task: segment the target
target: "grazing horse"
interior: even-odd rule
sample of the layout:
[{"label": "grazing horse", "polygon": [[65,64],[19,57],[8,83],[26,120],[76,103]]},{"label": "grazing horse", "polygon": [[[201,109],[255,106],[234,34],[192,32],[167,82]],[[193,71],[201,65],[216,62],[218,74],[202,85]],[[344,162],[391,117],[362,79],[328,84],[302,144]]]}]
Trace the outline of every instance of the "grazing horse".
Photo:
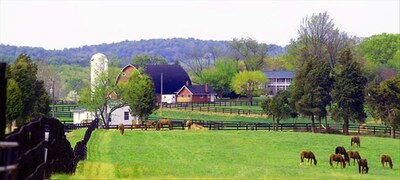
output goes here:
[{"label": "grazing horse", "polygon": [[364,171],[367,175],[369,169],[367,159],[360,159],[358,162],[359,169],[359,173],[364,173]]},{"label": "grazing horse", "polygon": [[350,162],[351,157],[353,159],[353,163],[355,166],[355,160],[357,159],[358,162],[361,158],[361,157],[358,152],[359,151],[348,151],[347,154],[349,158],[349,160],[347,162],[349,163],[349,167],[351,163]]},{"label": "grazing horse", "polygon": [[360,146],[360,140],[359,136],[353,136],[351,139],[351,146],[353,146],[353,142],[355,145],[356,143],[359,148]]},{"label": "grazing horse", "polygon": [[157,124],[153,121],[149,120],[145,122],[144,127],[145,125],[145,130],[146,130],[151,127],[155,127],[156,125]]},{"label": "grazing horse", "polygon": [[333,161],[336,161],[337,163],[337,165],[336,168],[340,162],[342,168],[345,168],[346,166],[345,160],[342,155],[338,154],[331,154],[329,158],[329,162],[331,167],[333,167]]},{"label": "grazing horse", "polygon": [[310,158],[311,160],[311,164],[314,160],[314,165],[317,165],[317,161],[313,152],[311,151],[303,151],[300,153],[300,157],[301,161],[300,165],[304,162],[304,158],[308,159],[307,160],[307,164],[310,164]]},{"label": "grazing horse", "polygon": [[345,161],[349,162],[350,161],[348,156],[347,153],[346,149],[344,147],[340,146],[338,146],[337,148],[336,146],[335,153],[336,154],[340,154],[344,156]]},{"label": "grazing horse", "polygon": [[163,129],[163,125],[168,125],[170,131],[171,129],[172,131],[173,126],[172,121],[171,119],[160,119],[156,124],[156,130],[160,130],[162,127]]},{"label": "grazing horse", "polygon": [[121,135],[125,134],[124,133],[124,124],[123,123],[119,123],[118,128],[120,132]]},{"label": "grazing horse", "polygon": [[384,165],[386,164],[386,167],[388,163],[391,170],[393,167],[392,159],[391,159],[390,155],[381,155],[381,163],[383,167],[385,167]]}]

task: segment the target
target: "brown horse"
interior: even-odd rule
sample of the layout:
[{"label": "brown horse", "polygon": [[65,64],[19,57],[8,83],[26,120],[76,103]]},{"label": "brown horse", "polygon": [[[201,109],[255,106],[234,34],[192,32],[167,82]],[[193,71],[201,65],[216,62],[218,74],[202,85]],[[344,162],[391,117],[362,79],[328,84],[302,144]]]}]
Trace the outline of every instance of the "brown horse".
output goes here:
[{"label": "brown horse", "polygon": [[345,160],[342,155],[338,154],[331,154],[329,158],[329,162],[331,167],[333,167],[333,161],[336,161],[337,163],[337,165],[336,168],[340,162],[342,168],[345,168],[346,166]]},{"label": "brown horse", "polygon": [[304,162],[304,158],[308,159],[307,160],[307,164],[310,164],[310,158],[311,160],[311,164],[314,160],[314,165],[317,165],[317,161],[315,156],[313,152],[311,151],[303,151],[300,153],[300,157],[301,161],[300,165]]},{"label": "brown horse", "polygon": [[359,148],[360,146],[360,140],[359,136],[353,136],[351,139],[351,146],[353,146],[353,142],[355,145],[356,143]]},{"label": "brown horse", "polygon": [[360,159],[358,162],[359,169],[359,173],[364,173],[364,171],[367,175],[369,169],[367,160],[365,159]]},{"label": "brown horse", "polygon": [[151,127],[156,127],[156,123],[153,121],[149,120],[145,122],[144,127],[145,125],[145,130],[146,130]]},{"label": "brown horse", "polygon": [[121,135],[125,134],[124,133],[124,124],[123,123],[119,123],[118,128],[120,132]]},{"label": "brown horse", "polygon": [[361,158],[360,153],[359,155],[358,151],[348,151],[347,154],[349,158],[347,162],[348,162],[348,163],[350,167],[351,162],[350,164],[350,159],[353,159],[353,163],[355,166],[355,160],[357,159],[358,162]]},{"label": "brown horse", "polygon": [[393,167],[392,159],[391,159],[390,155],[381,155],[381,163],[383,167],[385,167],[384,165],[386,164],[386,167],[388,163],[391,170]]},{"label": "brown horse", "polygon": [[156,124],[156,130],[159,130],[163,128],[163,125],[168,125],[170,131],[171,129],[172,131],[173,126],[172,121],[171,119],[160,119]]}]

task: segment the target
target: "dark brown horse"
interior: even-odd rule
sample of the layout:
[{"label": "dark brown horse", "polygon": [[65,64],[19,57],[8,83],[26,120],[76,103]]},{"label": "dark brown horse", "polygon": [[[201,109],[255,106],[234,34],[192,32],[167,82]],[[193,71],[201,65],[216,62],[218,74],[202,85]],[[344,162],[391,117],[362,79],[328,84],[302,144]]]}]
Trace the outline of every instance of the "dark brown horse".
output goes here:
[{"label": "dark brown horse", "polygon": [[350,167],[351,162],[350,164],[350,159],[353,159],[353,163],[355,166],[355,160],[357,159],[358,162],[361,158],[360,153],[359,155],[358,151],[348,151],[347,154],[349,158],[349,160],[347,161]]},{"label": "dark brown horse", "polygon": [[339,154],[343,155],[346,162],[349,162],[349,158],[347,154],[347,152],[345,148],[341,146],[337,146],[339,147],[336,147],[335,152],[335,154]]},{"label": "dark brown horse", "polygon": [[170,131],[171,129],[172,131],[173,126],[172,121],[171,119],[160,119],[156,124],[156,130],[160,130],[162,127],[163,129],[163,125],[168,125]]},{"label": "dark brown horse", "polygon": [[359,136],[353,136],[351,139],[351,146],[353,146],[353,142],[355,145],[356,143],[359,148],[360,146],[360,140]]},{"label": "dark brown horse", "polygon": [[304,162],[304,158],[308,159],[307,160],[307,164],[310,164],[310,158],[311,160],[311,164],[314,160],[314,165],[317,165],[317,161],[315,156],[313,152],[311,151],[303,151],[300,153],[300,157],[301,161],[300,165]]},{"label": "dark brown horse", "polygon": [[393,166],[392,160],[390,156],[391,155],[381,155],[381,163],[384,168],[385,166],[384,167],[385,163],[387,167],[387,164],[389,164],[389,166],[392,170]]},{"label": "dark brown horse", "polygon": [[153,121],[149,120],[145,122],[144,127],[145,125],[145,130],[146,130],[151,127],[156,127],[156,123]]},{"label": "dark brown horse", "polygon": [[331,154],[329,157],[329,162],[331,167],[333,167],[333,161],[336,161],[337,163],[337,165],[336,168],[340,162],[342,168],[345,168],[346,166],[345,160],[342,155],[338,154]]},{"label": "dark brown horse", "polygon": [[365,159],[360,159],[358,162],[359,169],[359,173],[364,173],[364,171],[367,175],[369,169],[367,160]]}]

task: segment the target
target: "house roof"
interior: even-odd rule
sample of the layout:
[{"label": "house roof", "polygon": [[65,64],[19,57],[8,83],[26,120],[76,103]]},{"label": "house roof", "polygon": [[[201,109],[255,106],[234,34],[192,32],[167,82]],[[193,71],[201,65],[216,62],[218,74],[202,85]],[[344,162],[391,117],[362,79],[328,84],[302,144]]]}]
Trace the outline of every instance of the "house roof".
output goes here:
[{"label": "house roof", "polygon": [[263,72],[267,77],[268,78],[292,78],[294,77],[294,73],[296,72],[293,71],[263,71]]},{"label": "house roof", "polygon": [[163,94],[175,94],[175,92],[188,82],[189,85],[191,85],[191,81],[188,75],[184,69],[179,65],[145,65],[144,68],[144,73],[148,75],[152,78],[154,85],[156,93],[157,94],[161,94],[161,72],[163,75]]},{"label": "house roof", "polygon": [[186,88],[194,95],[204,95],[213,94],[217,94],[213,89],[211,86],[207,85],[207,89],[208,89],[206,93],[205,88],[206,85],[191,85],[187,86],[185,85],[176,93],[178,93],[183,90],[182,89]]}]

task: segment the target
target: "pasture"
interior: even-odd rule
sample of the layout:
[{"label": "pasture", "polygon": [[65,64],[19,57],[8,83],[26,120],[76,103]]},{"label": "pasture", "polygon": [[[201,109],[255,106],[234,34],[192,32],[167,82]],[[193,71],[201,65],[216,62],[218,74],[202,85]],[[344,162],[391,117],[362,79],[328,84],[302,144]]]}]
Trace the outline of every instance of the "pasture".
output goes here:
[{"label": "pasture", "polygon": [[[61,174],[52,175],[52,179],[107,179],[124,178],[147,179],[180,179],[184,178],[207,179],[334,179],[398,179],[400,175],[400,140],[396,139],[372,137],[361,137],[361,148],[350,146],[350,136],[304,133],[256,131],[171,131],[167,130],[161,131],[126,131],[122,137],[117,130],[95,130],[88,144],[88,159],[79,163],[75,174],[70,176]],[[352,165],[343,169],[329,166],[328,158],[330,153],[334,153],[336,146],[343,146],[348,150],[356,150],[360,152],[361,157],[368,159],[369,168],[369,174],[359,174],[357,166]],[[313,151],[318,161],[318,166],[300,165],[300,153],[303,149]],[[384,153],[391,155],[394,162],[394,169],[382,168],[379,156]],[[67,135],[71,142],[75,142],[83,137],[84,130],[78,130]]]}]

